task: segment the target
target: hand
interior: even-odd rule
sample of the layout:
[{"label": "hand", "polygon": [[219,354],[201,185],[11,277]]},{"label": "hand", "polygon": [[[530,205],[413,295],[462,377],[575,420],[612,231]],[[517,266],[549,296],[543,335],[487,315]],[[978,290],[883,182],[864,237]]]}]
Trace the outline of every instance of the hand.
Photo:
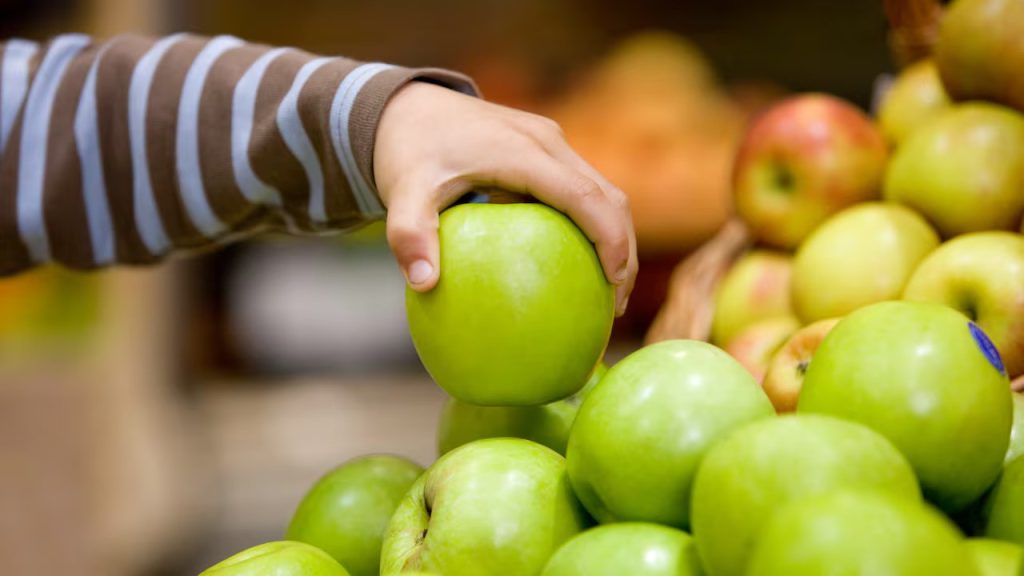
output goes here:
[{"label": "hand", "polygon": [[400,90],[385,107],[378,129],[374,154],[375,179],[383,204],[388,208],[387,239],[412,289],[429,292],[439,279],[438,213],[470,190],[481,188],[496,188],[528,194],[570,216],[595,245],[607,279],[616,286],[616,315],[623,314],[637,273],[636,242],[627,197],[573,151],[565,141],[558,125],[546,118],[497,105],[434,85],[414,81]]}]

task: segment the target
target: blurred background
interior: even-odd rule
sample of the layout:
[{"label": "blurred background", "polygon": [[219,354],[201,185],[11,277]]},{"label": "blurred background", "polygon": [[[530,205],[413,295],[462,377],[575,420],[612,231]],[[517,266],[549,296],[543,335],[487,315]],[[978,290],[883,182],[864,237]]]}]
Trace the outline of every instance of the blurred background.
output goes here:
[{"label": "blurred background", "polygon": [[[318,476],[349,457],[370,452],[392,452],[429,464],[435,456],[434,429],[444,397],[419,365],[405,326],[402,279],[385,245],[382,225],[373,225],[357,233],[332,239],[257,238],[211,254],[150,268],[77,275],[50,268],[0,282],[0,572],[15,575],[65,574],[115,576],[192,575],[236,550],[281,537],[295,504]],[[83,31],[103,39],[121,32],[231,34],[250,40],[367,60],[453,68],[472,75],[490,100],[552,116],[561,123],[572,145],[632,197],[642,268],[629,313],[616,324],[610,361],[637,347],[664,297],[668,277],[679,260],[714,234],[730,215],[729,174],[732,153],[750,116],[790,91],[825,90],[869,108],[876,78],[891,69],[881,2],[697,0],[289,0],[0,0],[0,35],[42,39],[64,31]]]}]

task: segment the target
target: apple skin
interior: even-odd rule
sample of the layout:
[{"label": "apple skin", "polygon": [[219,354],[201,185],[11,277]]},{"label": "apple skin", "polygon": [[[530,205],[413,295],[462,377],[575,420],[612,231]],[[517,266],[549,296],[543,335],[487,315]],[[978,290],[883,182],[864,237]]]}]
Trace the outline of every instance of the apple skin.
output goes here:
[{"label": "apple skin", "polygon": [[657,524],[628,522],[599,526],[576,536],[563,545],[551,558],[540,576],[702,576],[703,572],[691,536],[682,531]]},{"label": "apple skin", "polygon": [[950,4],[943,17],[940,34],[934,50],[943,83],[950,94],[957,100],[991,100],[1024,110],[1024,83],[1019,76],[1024,59],[1024,40],[1021,35],[1024,24],[1024,6],[1015,0],[956,0]]},{"label": "apple skin", "polygon": [[959,511],[982,495],[998,476],[1008,445],[1013,408],[1008,382],[995,349],[985,339],[984,333],[959,312],[933,303],[895,301],[876,304],[851,313],[836,325],[822,343],[808,369],[798,404],[798,412],[829,414],[865,424],[887,437],[907,456],[919,478],[926,497],[951,514]]},{"label": "apple skin", "polygon": [[302,542],[318,547],[332,556],[354,576],[376,576],[379,571],[381,542],[389,521],[397,506],[410,487],[424,470],[421,466],[398,456],[372,455],[347,462],[324,475],[309,491],[296,509],[286,533],[286,540]]},{"label": "apple skin", "polygon": [[795,317],[785,316],[760,321],[748,326],[733,338],[723,349],[746,369],[757,382],[762,382],[771,360],[773,356],[800,327],[800,322]]},{"label": "apple skin", "polygon": [[582,389],[569,398],[540,406],[504,407],[477,406],[465,403],[450,397],[443,410],[438,430],[438,455],[443,455],[459,446],[484,438],[513,437],[523,438],[544,445],[561,454],[565,454],[569,433],[579,408],[586,396],[607,372],[607,366],[602,362],[596,368]]},{"label": "apple skin", "polygon": [[926,217],[944,238],[986,230],[1016,230],[1024,210],[1024,194],[1019,193],[1024,186],[1024,118],[1017,112],[994,104],[974,102],[954,106],[938,115],[914,132],[896,151],[885,175],[884,199],[907,205]]},{"label": "apple skin", "polygon": [[1020,568],[1024,565],[1024,550],[1019,545],[997,540],[981,538],[971,538],[966,540],[966,544],[974,559],[976,564],[979,568],[979,576],[1017,576]]},{"label": "apple skin", "polygon": [[977,323],[995,344],[1011,378],[1024,373],[1024,235],[1008,232],[981,232],[960,236],[945,243],[925,258],[914,272],[903,293],[903,299],[940,303],[958,310]]},{"label": "apple skin", "polygon": [[1013,419],[1008,450],[1004,462],[1007,463],[1019,455],[1024,454],[1024,394],[1020,393],[1012,393],[1014,406]]},{"label": "apple skin", "polygon": [[480,440],[455,449],[438,460],[414,484],[392,517],[383,543],[381,575],[392,576],[410,570],[432,571],[448,576],[499,574],[537,575],[561,544],[587,527],[589,519],[573,493],[566,472],[564,458],[548,448],[523,439],[499,438]]},{"label": "apple skin", "polygon": [[934,509],[920,503],[869,490],[841,490],[794,503],[780,510],[765,526],[755,547],[746,576],[811,576],[832,575],[855,576],[984,576],[977,567],[972,554],[956,527]]},{"label": "apple skin", "polygon": [[746,370],[727,354],[707,343],[690,340],[668,340],[644,347],[617,363],[582,405],[570,435],[567,457],[568,471],[574,490],[591,515],[601,523],[632,521],[653,522],[684,529],[688,526],[691,488],[696,469],[708,448],[730,431],[744,423],[774,415],[770,402]]},{"label": "apple skin", "polygon": [[1005,465],[997,481],[986,497],[982,507],[981,526],[981,533],[983,537],[1007,541],[1024,547],[1024,456],[1018,456]]},{"label": "apple skin", "polygon": [[793,412],[796,408],[805,373],[817,349],[825,337],[838,322],[838,317],[815,322],[800,329],[792,335],[772,357],[762,383],[762,387],[778,413]]},{"label": "apple skin", "polygon": [[878,198],[887,155],[887,146],[884,138],[869,118],[851,103],[823,94],[806,94],[786,99],[769,109],[753,122],[741,146],[734,167],[733,180],[736,209],[756,238],[768,245],[784,249],[793,249],[816,227],[830,215],[850,205]]},{"label": "apple skin", "polygon": [[311,545],[299,542],[278,541],[258,545],[241,552],[203,571],[199,576],[349,576],[349,572],[327,553]]},{"label": "apple skin", "polygon": [[743,329],[756,322],[776,317],[793,315],[790,299],[790,281],[793,259],[787,254],[765,250],[755,250],[744,255],[732,266],[719,285],[716,292],[711,331],[711,343],[721,346],[726,345]]},{"label": "apple skin", "polygon": [[949,107],[951,102],[943,87],[934,60],[926,59],[915,63],[902,70],[882,99],[878,114],[879,122],[882,131],[892,145],[897,145],[918,127],[941,111]]},{"label": "apple skin", "polygon": [[752,548],[763,525],[779,509],[788,503],[839,489],[854,488],[878,489],[911,500],[920,501],[918,483],[908,462],[888,440],[867,427],[827,416],[790,414],[760,421],[741,427],[713,446],[699,468],[694,485],[691,521],[696,544],[705,568],[713,576],[743,576]]},{"label": "apple skin", "polygon": [[798,316],[805,324],[828,318],[841,317],[863,306],[885,300],[898,299],[915,268],[923,258],[939,245],[939,237],[922,217],[901,205],[880,203],[866,203],[845,210],[827,220],[810,235],[797,251],[794,261],[792,292],[794,306]]},{"label": "apple skin", "polygon": [[592,244],[566,216],[542,204],[464,204],[448,209],[440,215],[441,278],[437,286],[426,294],[407,289],[406,304],[410,333],[423,364],[439,386],[455,398],[471,404],[488,406],[541,405],[565,398],[579,391],[601,358],[610,334],[614,312],[614,287],[607,281]]}]

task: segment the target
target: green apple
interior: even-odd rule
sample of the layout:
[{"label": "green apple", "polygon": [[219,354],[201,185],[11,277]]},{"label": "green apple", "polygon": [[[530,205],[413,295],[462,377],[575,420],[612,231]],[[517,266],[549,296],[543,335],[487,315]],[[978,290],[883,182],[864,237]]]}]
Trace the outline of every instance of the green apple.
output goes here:
[{"label": "green apple", "polygon": [[724,352],[707,343],[688,340],[668,340],[642,348],[617,363],[583,403],[570,434],[567,456],[568,474],[578,497],[594,518],[603,523],[618,521],[647,521],[682,528],[688,526],[691,484],[698,465],[711,444],[739,425],[774,414],[770,402],[746,370]]},{"label": "green apple", "polygon": [[848,206],[878,197],[887,154],[887,146],[882,135],[866,115],[850,103],[824,94],[806,94],[789,98],[769,109],[754,122],[745,137],[734,165],[733,182],[736,209],[756,238],[769,245],[792,250],[816,227],[832,214]]},{"label": "green apple", "polygon": [[829,414],[862,423],[885,435],[907,456],[920,480],[926,496],[948,512],[958,512],[981,495],[998,476],[1008,446],[1013,407],[1008,382],[997,352],[980,328],[954,309],[931,303],[898,301],[875,304],[857,311],[842,319],[823,341],[807,371],[797,411]]},{"label": "green apple", "polygon": [[881,102],[878,115],[881,129],[891,144],[897,145],[918,127],[941,111],[949,107],[951,102],[943,87],[934,60],[926,59],[913,64],[903,70],[888,89]]},{"label": "green apple", "polygon": [[1013,419],[1008,450],[1004,462],[1007,463],[1020,455],[1024,454],[1024,394],[1018,392],[1013,394],[1014,409],[1013,414]]},{"label": "green apple", "polygon": [[895,204],[867,203],[844,210],[826,221],[812,233],[800,247],[795,257],[792,284],[794,306],[800,319],[805,323],[845,315],[863,306],[880,301],[899,298],[914,269],[922,259],[940,244],[937,234],[922,217],[907,208]]},{"label": "green apple", "polygon": [[956,105],[941,113],[914,132],[896,151],[886,173],[884,195],[887,200],[903,203],[924,215],[945,238],[967,233],[988,230],[1016,230],[1024,210],[1024,195],[1020,192],[1024,185],[1024,117],[1015,111],[992,104],[977,102]]},{"label": "green apple", "polygon": [[279,541],[262,544],[243,551],[203,571],[199,576],[349,576],[349,572],[327,553],[311,545],[299,542]]},{"label": "green apple", "polygon": [[897,449],[881,435],[864,426],[826,416],[789,414],[752,423],[740,428],[712,447],[698,470],[693,491],[691,523],[697,547],[706,569],[712,576],[742,576],[758,534],[764,524],[776,511],[787,503],[842,488],[875,488],[913,500],[920,500],[919,488],[911,467]]},{"label": "green apple", "polygon": [[862,576],[984,576],[977,568],[970,550],[955,526],[939,513],[926,505],[876,491],[841,490],[793,503],[779,511],[764,527],[752,555],[746,576],[816,576],[829,575]]},{"label": "green apple", "polygon": [[716,291],[711,332],[711,342],[720,346],[727,344],[744,328],[758,321],[776,317],[793,315],[790,299],[790,280],[792,261],[790,256],[782,253],[764,250],[756,250],[743,255],[730,269],[720,283]]},{"label": "green apple", "polygon": [[944,15],[940,33],[935,49],[936,56],[943,83],[953,98],[961,100],[990,100],[1004,103],[1024,111],[1024,86],[1019,73],[1024,63],[1024,43],[1020,32],[1024,29],[1024,8],[1018,0],[956,0],[950,4]]},{"label": "green apple", "polygon": [[406,304],[410,333],[421,360],[435,381],[454,398],[476,405],[540,405],[565,398],[579,391],[600,359],[609,338],[614,312],[614,288],[606,279],[592,243],[564,214],[541,204],[464,204],[448,209],[440,216],[441,278],[436,288],[424,294],[407,289]]},{"label": "green apple", "polygon": [[1001,356],[1011,378],[1024,373],[1024,235],[1008,232],[981,232],[963,235],[946,242],[922,261],[908,283],[903,295],[904,299],[940,303],[955,308],[977,323],[993,341]]},{"label": "green apple", "polygon": [[731,340],[723,349],[743,366],[754,378],[758,383],[762,382],[772,357],[800,327],[800,322],[793,316],[783,316],[759,321],[746,327]]},{"label": "green apple", "polygon": [[967,546],[980,570],[980,576],[1017,576],[1020,568],[1024,565],[1024,548],[1015,544],[997,540],[981,538],[971,538],[966,541]]},{"label": "green apple", "polygon": [[499,574],[537,575],[559,546],[585,528],[589,520],[573,493],[566,473],[565,458],[546,447],[523,439],[499,438],[480,440],[460,447],[442,457],[417,480],[392,517],[383,543],[381,575],[391,576],[412,570],[432,571],[448,576]]},{"label": "green apple", "polygon": [[806,371],[818,347],[830,330],[838,323],[839,319],[834,318],[817,321],[800,329],[789,338],[771,358],[761,386],[778,413],[791,412],[795,410]]},{"label": "green apple", "polygon": [[475,406],[450,397],[443,410],[438,430],[438,452],[442,455],[464,444],[484,438],[515,437],[527,439],[544,445],[564,455],[570,431],[580,404],[589,392],[600,380],[607,371],[606,365],[602,362],[594,370],[583,389],[569,398],[540,406],[515,406],[507,407]]},{"label": "green apple", "polygon": [[306,494],[294,514],[286,533],[286,539],[311,544],[330,554],[354,576],[374,576],[378,574],[382,539],[390,519],[402,498],[423,471],[419,465],[398,456],[374,455],[350,461],[327,473]]},{"label": "green apple", "polygon": [[703,572],[691,537],[683,531],[656,524],[627,522],[600,526],[586,531],[576,536],[563,545],[551,558],[540,575],[544,576],[701,576]]},{"label": "green apple", "polygon": [[997,481],[985,499],[982,509],[982,533],[985,537],[1013,542],[1024,547],[1024,456],[1018,456],[1005,465]]}]

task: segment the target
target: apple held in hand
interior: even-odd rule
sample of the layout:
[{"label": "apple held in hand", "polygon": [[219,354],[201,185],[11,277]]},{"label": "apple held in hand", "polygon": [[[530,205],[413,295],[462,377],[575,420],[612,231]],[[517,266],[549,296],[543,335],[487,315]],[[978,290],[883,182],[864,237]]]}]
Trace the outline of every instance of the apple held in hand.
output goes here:
[{"label": "apple held in hand", "polygon": [[909,500],[920,501],[917,481],[909,464],[894,446],[879,434],[864,426],[830,417],[811,415],[785,415],[745,425],[713,446],[699,468],[693,491],[692,526],[697,547],[706,569],[713,576],[743,576],[752,549],[763,526],[777,510],[789,503],[832,491],[849,488],[878,489]]},{"label": "apple held in hand", "polygon": [[909,278],[920,261],[940,244],[938,236],[923,218],[909,209],[895,204],[869,203],[847,209],[829,219],[813,232],[800,247],[794,260],[793,283],[793,302],[799,318],[806,323],[845,315],[863,306],[881,301],[899,298]]},{"label": "apple held in hand", "polygon": [[798,404],[798,412],[828,414],[863,423],[887,437],[907,456],[920,480],[926,496],[948,512],[957,512],[978,498],[995,481],[1007,450],[1013,409],[1008,382],[997,352],[980,328],[959,313],[947,307],[929,303],[896,301],[877,304],[858,310],[840,321],[823,341],[808,369]]},{"label": "apple held in hand", "polygon": [[476,405],[539,405],[566,398],[579,390],[600,359],[610,334],[614,311],[614,295],[591,243],[566,216],[542,204],[465,204],[448,209],[440,216],[441,278],[436,288],[425,294],[407,289],[406,304],[410,331],[421,360],[436,382],[455,398]]},{"label": "apple held in hand", "polygon": [[401,457],[385,455],[374,455],[350,461],[324,475],[305,496],[295,512],[286,534],[288,540],[304,542],[324,550],[344,566],[354,576],[376,576],[379,570],[381,542],[389,521],[402,498],[424,469],[418,465]]},{"label": "apple held in hand", "polygon": [[808,94],[788,99],[772,107],[755,121],[749,130],[738,153],[733,175],[736,209],[758,239],[769,245],[792,250],[816,227],[830,215],[847,206],[878,198],[887,154],[887,146],[882,136],[869,118],[854,106],[842,100],[822,94]]},{"label": "apple held in hand", "polygon": [[567,465],[574,490],[588,511],[600,522],[643,521],[684,528],[688,525],[692,479],[702,458],[710,445],[739,425],[774,414],[769,401],[746,370],[724,352],[707,343],[687,340],[669,340],[641,348],[614,366],[581,406],[569,438]]},{"label": "apple held in hand", "polygon": [[771,319],[759,321],[745,328],[728,343],[723,349],[736,360],[760,383],[763,379],[773,356],[800,327],[800,322],[794,317],[778,317]]},{"label": "apple held in hand", "polygon": [[586,531],[568,541],[550,559],[540,576],[702,576],[703,572],[691,537],[685,532],[657,524],[628,522],[600,526]]},{"label": "apple held in hand", "polygon": [[383,545],[381,575],[390,576],[413,570],[436,572],[448,576],[503,574],[537,575],[560,545],[585,528],[588,518],[573,493],[566,475],[564,458],[548,448],[522,439],[502,438],[481,440],[460,447],[442,457],[417,480],[392,517]]},{"label": "apple held in hand", "polygon": [[313,546],[298,542],[280,541],[267,543],[250,548],[231,557],[203,571],[199,576],[349,576],[348,572],[335,560],[325,552]]},{"label": "apple held in hand", "polygon": [[565,454],[569,433],[580,405],[585,397],[601,379],[607,371],[605,364],[601,362],[594,371],[585,386],[576,394],[566,399],[539,406],[511,406],[507,407],[475,406],[450,397],[443,410],[438,431],[438,452],[442,455],[462,445],[484,438],[514,437],[527,439],[546,446],[561,454]]},{"label": "apple held in hand", "polygon": [[782,253],[764,250],[756,250],[742,256],[729,270],[716,291],[713,320],[711,330],[711,342],[720,346],[726,345],[746,327],[759,321],[777,317],[793,316],[790,300],[790,280],[792,265],[791,257]]},{"label": "apple held in hand", "polygon": [[981,538],[973,538],[966,541],[967,546],[976,564],[979,568],[979,576],[1017,576],[1020,569],[1024,568],[1024,548],[1015,544],[997,540]]},{"label": "apple held in hand", "polygon": [[874,491],[836,491],[791,504],[778,512],[765,526],[753,552],[746,576],[819,576],[827,574],[866,576],[882,575],[985,576],[978,570],[971,552],[956,527],[940,514],[921,503]]},{"label": "apple held in hand", "polygon": [[1016,230],[1024,210],[1024,117],[1015,111],[992,104],[974,102],[954,106],[938,115],[912,134],[896,151],[886,173],[884,195],[887,200],[903,203],[919,212],[930,221],[945,239],[964,233],[990,230]]},{"label": "apple held in hand", "polygon": [[958,310],[977,323],[995,344],[1011,378],[1024,373],[1024,235],[1008,232],[984,232],[964,235],[946,242],[922,261],[910,279],[903,294],[903,299],[940,303]]},{"label": "apple held in hand", "polygon": [[830,330],[839,322],[838,318],[817,321],[800,329],[787,340],[771,359],[763,381],[762,387],[778,413],[791,412],[795,410],[806,372],[815,352]]},{"label": "apple held in hand", "polygon": [[960,100],[994,100],[1024,111],[1024,83],[1021,79],[1020,72],[1024,63],[1024,43],[1021,32],[1024,28],[1024,6],[1018,0],[956,0],[950,4],[943,17],[941,29],[935,52],[943,83],[954,98]]},{"label": "apple held in hand", "polygon": [[996,483],[986,497],[982,511],[982,534],[986,537],[1015,543],[1024,547],[1024,456],[1019,456],[1006,464]]},{"label": "apple held in hand", "polygon": [[949,107],[951,103],[939,77],[938,71],[933,60],[923,60],[906,67],[895,80],[883,98],[879,110],[879,122],[883,132],[890,142],[897,145],[908,137],[914,130],[941,111]]}]

